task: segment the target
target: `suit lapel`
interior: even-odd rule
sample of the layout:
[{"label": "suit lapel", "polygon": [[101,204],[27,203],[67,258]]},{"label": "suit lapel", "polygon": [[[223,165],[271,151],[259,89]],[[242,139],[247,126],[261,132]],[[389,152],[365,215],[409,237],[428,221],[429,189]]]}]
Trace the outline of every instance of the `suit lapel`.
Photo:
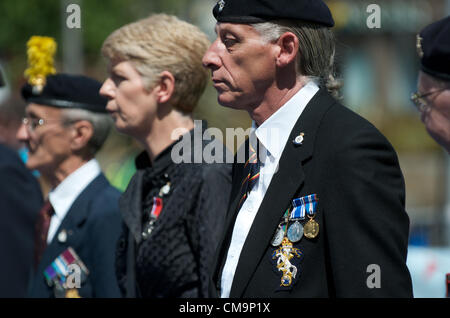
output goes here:
[{"label": "suit lapel", "polygon": [[[230,297],[241,297],[255,270],[269,245],[271,240],[283,214],[290,205],[295,194],[302,186],[305,181],[305,177],[303,163],[312,156],[314,148],[316,134],[322,117],[335,101],[329,95],[325,90],[321,89],[308,104],[292,130],[286,145],[279,161],[279,168],[277,173],[273,177],[256,216],[243,247],[238,265],[235,274],[230,294]],[[302,131],[304,134],[304,140],[302,145],[296,145],[292,142]],[[236,212],[233,219],[236,220]],[[231,226],[231,232],[233,227],[234,223]]]},{"label": "suit lapel", "polygon": [[[215,268],[215,272],[213,274],[213,280],[220,284],[220,279],[222,270],[225,263],[226,258],[234,226],[234,223],[237,216],[238,210],[237,210],[241,195],[241,184],[245,174],[244,163],[236,163],[233,166],[232,182],[233,180],[232,187],[230,197],[230,203],[229,203],[227,216],[225,222],[224,233],[222,234],[222,238],[219,244],[218,256],[215,260],[216,264],[213,268]],[[248,149],[248,138],[242,147],[246,147],[243,149]],[[236,161],[236,156],[235,159],[235,163]]]},{"label": "suit lapel", "polygon": [[[103,174],[101,174],[92,181],[81,193],[74,202],[61,223],[52,240],[45,250],[37,270],[38,274],[43,272],[55,259],[60,254],[69,246],[74,243],[71,238],[71,233],[76,234],[77,232],[77,228],[83,225],[87,218],[89,210],[88,206],[92,198],[103,188],[109,184]],[[59,242],[58,234],[64,229],[68,234],[67,242]]]}]

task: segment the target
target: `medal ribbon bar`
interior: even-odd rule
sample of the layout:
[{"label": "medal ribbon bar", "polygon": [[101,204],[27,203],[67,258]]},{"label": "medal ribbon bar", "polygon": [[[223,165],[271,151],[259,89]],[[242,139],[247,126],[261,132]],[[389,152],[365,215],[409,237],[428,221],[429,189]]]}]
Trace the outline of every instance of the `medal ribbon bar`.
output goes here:
[{"label": "medal ribbon bar", "polygon": [[310,216],[314,215],[317,209],[318,198],[316,194],[312,194],[307,196],[295,199],[292,201],[293,207],[290,217],[291,220],[298,219],[304,220],[306,213]]}]

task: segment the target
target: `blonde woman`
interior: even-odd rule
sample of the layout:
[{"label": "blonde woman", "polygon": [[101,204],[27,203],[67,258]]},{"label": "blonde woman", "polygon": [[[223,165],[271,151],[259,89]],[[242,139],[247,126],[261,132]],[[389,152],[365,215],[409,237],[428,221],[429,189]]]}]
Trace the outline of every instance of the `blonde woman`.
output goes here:
[{"label": "blonde woman", "polygon": [[[121,199],[120,206],[124,222],[123,231],[117,250],[116,273],[124,297],[207,297],[209,274],[215,250],[219,240],[229,197],[231,174],[230,166],[225,164],[190,163],[186,162],[175,164],[172,154],[176,143],[193,138],[194,123],[192,113],[206,85],[208,73],[202,66],[202,57],[209,45],[207,37],[196,27],[173,16],[159,14],[124,26],[112,33],[104,42],[102,52],[109,63],[109,75],[99,92],[108,99],[107,109],[113,118],[118,131],[134,137],[146,150],[136,158],[137,171]],[[194,154],[194,142],[190,142],[192,149],[186,150]]]}]

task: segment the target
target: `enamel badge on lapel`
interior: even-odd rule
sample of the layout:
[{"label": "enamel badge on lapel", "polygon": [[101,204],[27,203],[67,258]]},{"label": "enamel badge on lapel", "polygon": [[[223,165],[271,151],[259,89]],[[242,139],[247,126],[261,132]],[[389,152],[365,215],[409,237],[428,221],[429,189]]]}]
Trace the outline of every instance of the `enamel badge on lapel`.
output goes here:
[{"label": "enamel badge on lapel", "polygon": [[296,146],[302,145],[302,144],[304,140],[304,135],[306,135],[302,132],[301,134],[296,137],[295,138],[293,141],[294,145],[298,145]]},{"label": "enamel badge on lapel", "polygon": [[272,255],[272,259],[277,259],[276,266],[278,270],[282,272],[281,282],[280,286],[286,287],[290,287],[297,274],[298,268],[292,263],[294,257],[300,259],[302,253],[298,248],[294,248],[292,242],[290,242],[288,238],[285,236],[282,242],[281,247],[274,251]]},{"label": "enamel badge on lapel", "polygon": [[57,238],[60,243],[65,243],[67,240],[67,233],[65,229],[64,229],[60,231]]}]

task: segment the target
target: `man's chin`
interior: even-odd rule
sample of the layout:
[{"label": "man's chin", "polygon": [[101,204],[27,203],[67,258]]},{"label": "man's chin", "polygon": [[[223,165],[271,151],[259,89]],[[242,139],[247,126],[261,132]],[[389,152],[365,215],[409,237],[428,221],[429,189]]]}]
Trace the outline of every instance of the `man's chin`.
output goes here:
[{"label": "man's chin", "polygon": [[35,170],[39,171],[41,167],[41,166],[37,164],[32,160],[28,159],[26,163],[26,165],[27,169],[35,171],[33,170]]},{"label": "man's chin", "polygon": [[240,106],[238,102],[234,99],[227,98],[225,97],[221,97],[219,94],[218,98],[218,102],[221,106],[238,110],[243,110]]}]

